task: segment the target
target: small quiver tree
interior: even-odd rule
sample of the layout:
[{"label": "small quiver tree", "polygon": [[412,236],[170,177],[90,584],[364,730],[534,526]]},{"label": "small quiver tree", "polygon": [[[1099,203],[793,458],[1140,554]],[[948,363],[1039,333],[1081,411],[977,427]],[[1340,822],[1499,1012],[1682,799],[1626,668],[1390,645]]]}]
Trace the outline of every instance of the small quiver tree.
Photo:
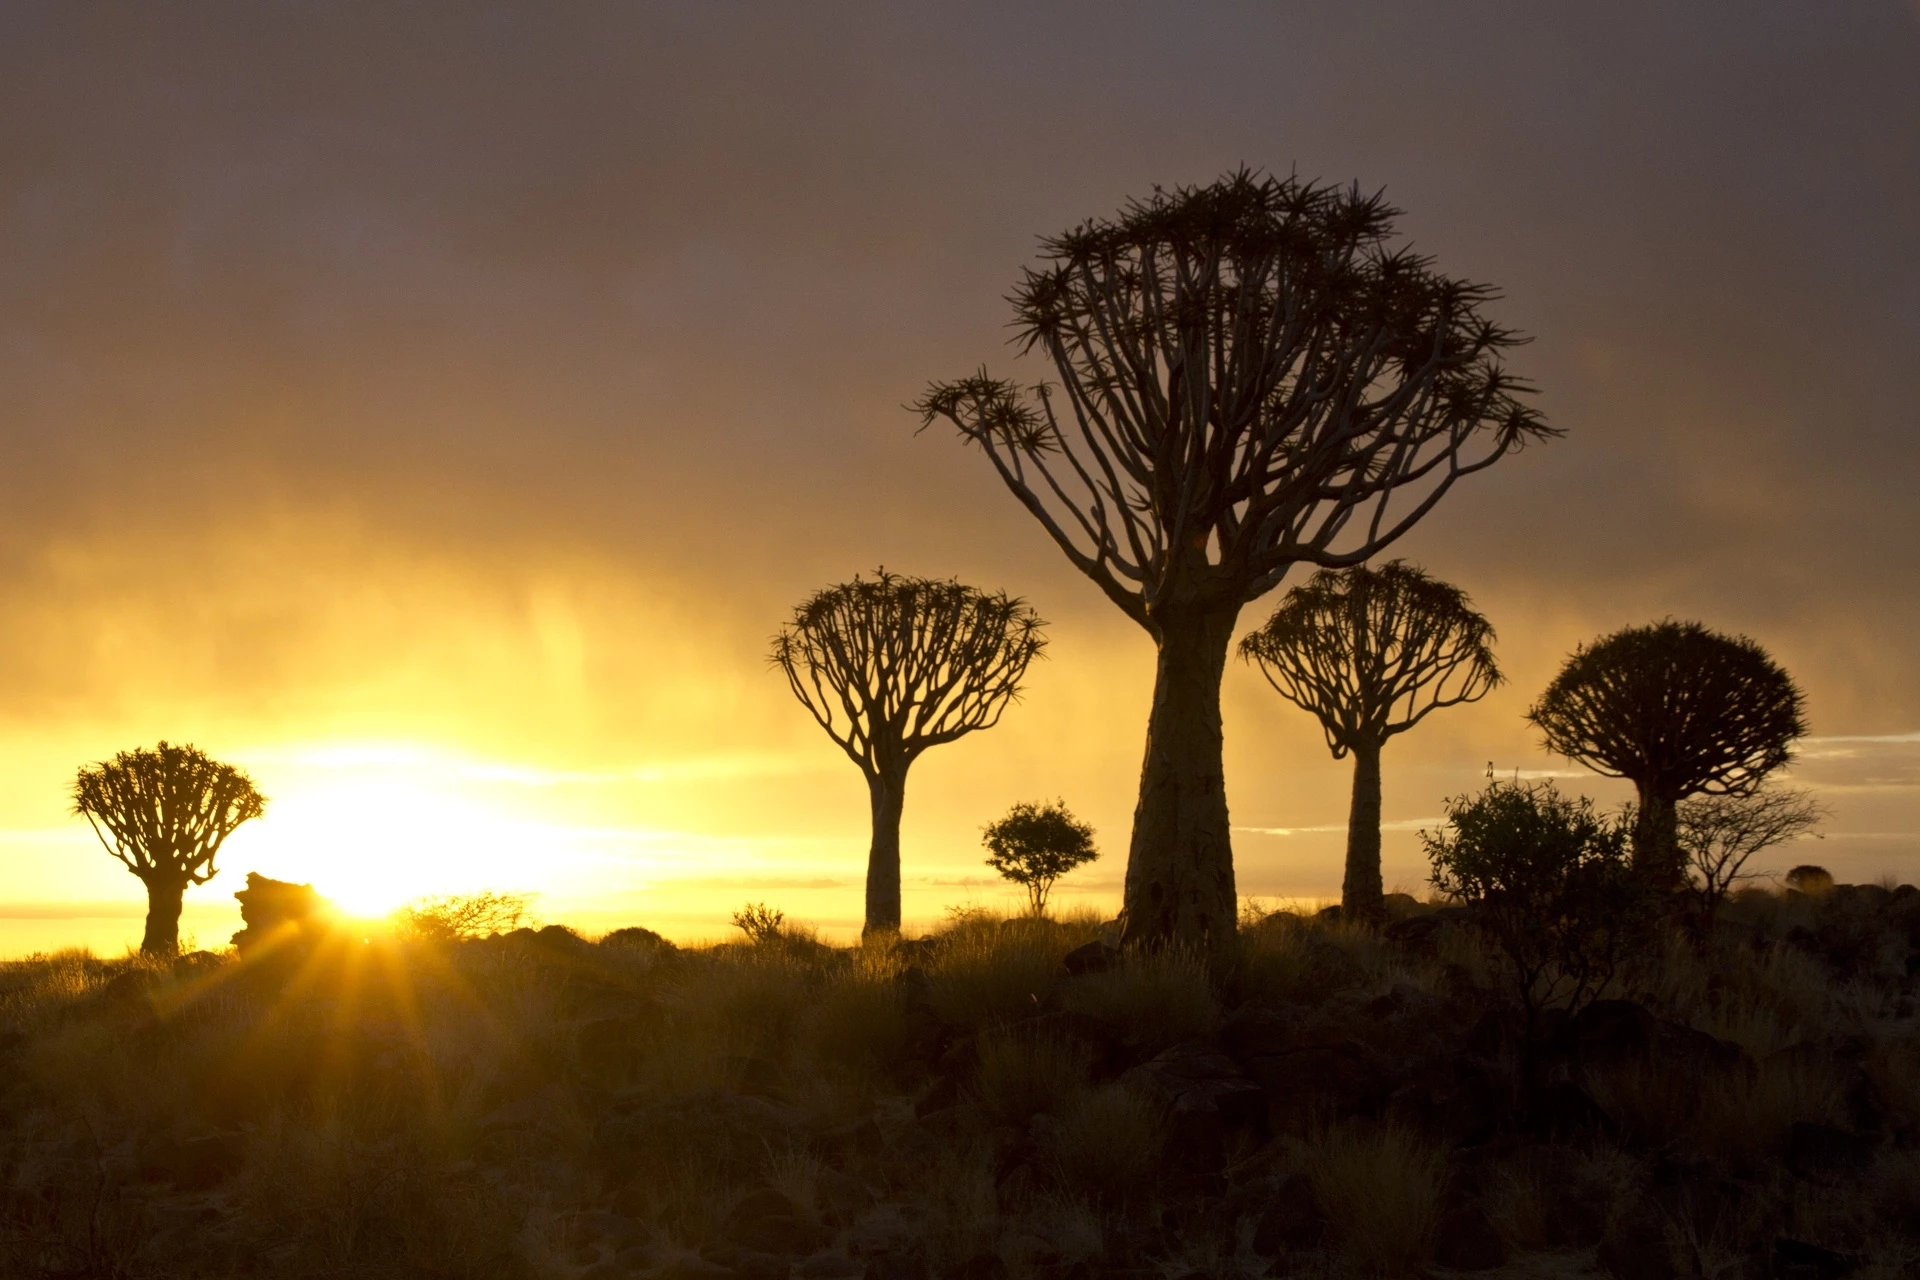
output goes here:
[{"label": "small quiver tree", "polygon": [[1529,1099],[1538,1087],[1540,1016],[1549,1007],[1574,1012],[1605,992],[1643,923],[1642,895],[1626,859],[1628,834],[1625,822],[1598,814],[1590,799],[1564,797],[1550,784],[1493,781],[1480,795],[1456,797],[1445,802],[1447,827],[1420,835],[1432,865],[1432,884],[1442,895],[1471,907],[1474,927],[1493,945],[1523,1019],[1522,1071]]},{"label": "small quiver tree", "polygon": [[74,789],[74,813],[87,819],[105,848],[145,884],[149,903],[141,950],[151,955],[172,955],[178,950],[178,923],[187,886],[205,883],[217,873],[213,860],[228,837],[243,823],[263,814],[266,801],[244,771],[214,760],[191,745],[174,746],[162,740],[152,750],[140,748],[79,770]]},{"label": "small quiver tree", "polygon": [[1395,238],[1396,210],[1375,193],[1238,171],[1206,186],[1162,191],[1043,242],[1043,264],[1027,271],[1012,295],[1018,344],[1042,356],[1058,389],[977,376],[932,386],[916,407],[926,425],[944,419],[984,452],[1000,479],[1082,573],[1151,637],[1157,649],[1155,681],[1125,881],[1124,928],[1128,943],[1177,941],[1229,951],[1238,911],[1224,783],[1220,685],[1239,610],[1283,581],[1297,562],[1337,568],[1370,560],[1423,517],[1459,481],[1548,430],[1524,399],[1530,388],[1504,368],[1503,354],[1523,339],[1483,314],[1493,289],[1444,275]]},{"label": "small quiver tree", "polygon": [[1494,630],[1462,591],[1398,560],[1376,570],[1365,566],[1316,573],[1306,584],[1291,590],[1264,626],[1244,638],[1240,649],[1281,695],[1317,717],[1335,759],[1353,755],[1354,768],[1342,902],[1345,915],[1375,922],[1385,915],[1381,866],[1381,749],[1389,738],[1412,728],[1435,709],[1476,701],[1502,682],[1492,651]]},{"label": "small quiver tree", "polygon": [[983,829],[983,843],[990,853],[985,862],[1007,880],[1022,885],[1027,891],[1030,915],[1044,917],[1049,893],[1059,877],[1099,857],[1093,842],[1094,828],[1074,818],[1060,800],[1049,804],[1020,803],[1013,806],[1007,815]]},{"label": "small quiver tree", "polygon": [[901,922],[900,830],[907,770],[924,751],[994,725],[1017,692],[1029,664],[1044,649],[1043,622],[1022,600],[948,581],[898,576],[880,569],[874,577],[824,589],[801,604],[773,640],[772,660],[786,675],[793,693],[863,772],[871,794],[872,832],[866,889],[864,933],[896,931]]},{"label": "small quiver tree", "polygon": [[1718,910],[1736,886],[1763,873],[1746,869],[1753,855],[1811,833],[1827,812],[1809,791],[1764,787],[1745,795],[1702,795],[1682,801],[1676,806],[1676,836],[1698,907],[1698,923],[1703,934],[1710,936]]},{"label": "small quiver tree", "polygon": [[1747,795],[1792,758],[1792,743],[1806,732],[1801,695],[1792,678],[1753,640],[1716,634],[1697,623],[1669,621],[1622,630],[1577,649],[1527,715],[1541,731],[1547,748],[1608,776],[1626,778],[1637,787],[1632,857],[1636,870],[1654,887],[1676,892],[1686,885],[1686,862],[1677,837],[1675,805],[1693,795]]}]

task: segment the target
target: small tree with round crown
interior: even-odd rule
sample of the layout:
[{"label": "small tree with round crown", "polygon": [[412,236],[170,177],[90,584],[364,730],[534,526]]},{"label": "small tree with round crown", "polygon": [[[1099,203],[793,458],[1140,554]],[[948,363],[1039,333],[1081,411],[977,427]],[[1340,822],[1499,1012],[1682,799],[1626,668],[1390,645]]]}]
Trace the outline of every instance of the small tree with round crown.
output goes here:
[{"label": "small tree with round crown", "polygon": [[1028,893],[1030,915],[1044,917],[1049,893],[1058,878],[1098,857],[1093,841],[1093,827],[1074,818],[1060,800],[1049,804],[1015,804],[1006,816],[984,828],[983,843],[990,852],[986,862],[1008,880],[1022,885]]}]

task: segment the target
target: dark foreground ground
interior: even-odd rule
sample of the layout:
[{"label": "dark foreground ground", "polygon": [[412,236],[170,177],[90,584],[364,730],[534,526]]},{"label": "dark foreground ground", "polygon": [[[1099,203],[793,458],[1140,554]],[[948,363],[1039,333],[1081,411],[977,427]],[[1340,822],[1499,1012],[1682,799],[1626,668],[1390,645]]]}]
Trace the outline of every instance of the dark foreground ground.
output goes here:
[{"label": "dark foreground ground", "polygon": [[1489,957],[1460,919],[1444,912],[1376,934],[1282,914],[1248,924],[1235,970],[1214,976],[1182,956],[1121,957],[1101,949],[1098,924],[962,919],[933,937],[888,950],[838,951],[791,933],[756,944],[678,951],[637,930],[589,944],[560,929],[459,943],[328,941],[255,963],[199,953],[168,969],[71,953],[0,965],[0,1272],[7,1276],[873,1277],[1199,1277],[1445,1273],[1816,1278],[1911,1276],[1920,1266],[1920,892],[1844,886],[1819,899],[1746,894],[1705,946],[1676,936],[1648,945],[1614,999],[1548,1025],[1530,1098],[1520,1087],[1521,1050]]}]

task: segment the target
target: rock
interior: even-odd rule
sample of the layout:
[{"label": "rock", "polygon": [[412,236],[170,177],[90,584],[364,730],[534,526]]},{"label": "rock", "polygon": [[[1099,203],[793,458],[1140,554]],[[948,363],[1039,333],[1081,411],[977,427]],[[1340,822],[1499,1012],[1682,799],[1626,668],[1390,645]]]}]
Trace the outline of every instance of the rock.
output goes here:
[{"label": "rock", "polygon": [[862,1263],[839,1253],[828,1251],[812,1255],[798,1263],[793,1269],[793,1274],[806,1280],[842,1280],[862,1274],[865,1269]]},{"label": "rock", "polygon": [[334,913],[333,905],[307,884],[279,881],[250,872],[247,876],[247,887],[232,895],[239,902],[244,928],[232,936],[232,944],[243,954],[281,948],[289,944],[312,942],[314,934],[326,927]]},{"label": "rock", "polygon": [[1837,1280],[1857,1270],[1861,1264],[1859,1259],[1818,1245],[1784,1237],[1776,1241],[1773,1257],[1775,1280]]},{"label": "rock", "polygon": [[1856,1134],[1829,1124],[1802,1121],[1792,1125],[1789,1137],[1788,1167],[1797,1176],[1809,1180],[1826,1181],[1864,1172],[1872,1162],[1878,1144],[1871,1137]]},{"label": "rock", "polygon": [[1531,1124],[1540,1136],[1556,1139],[1574,1138],[1614,1130],[1613,1121],[1580,1084],[1570,1080],[1550,1081],[1541,1087],[1532,1105]]},{"label": "rock", "polygon": [[946,1280],[1006,1280],[1008,1271],[1005,1263],[997,1253],[983,1251],[973,1255],[965,1261],[945,1272]]},{"label": "rock", "polygon": [[1323,1109],[1344,1116],[1376,1114],[1383,1109],[1399,1084],[1392,1070],[1364,1045],[1352,1039],[1340,1043],[1304,1046],[1285,1053],[1261,1056],[1247,1061],[1247,1073],[1263,1087],[1269,1100],[1269,1127],[1276,1132],[1295,1129]]},{"label": "rock", "polygon": [[1256,1222],[1251,1243],[1255,1252],[1265,1256],[1272,1256],[1284,1250],[1309,1249],[1320,1242],[1327,1224],[1313,1196],[1309,1179],[1303,1174],[1295,1173],[1283,1181],[1268,1199]]},{"label": "rock", "polygon": [[1490,1270],[1504,1265],[1510,1256],[1506,1244],[1481,1206],[1472,1202],[1464,1202],[1455,1206],[1441,1218],[1434,1239],[1435,1258],[1441,1265],[1463,1271]]},{"label": "rock", "polygon": [[1653,1200],[1644,1197],[1629,1205],[1609,1226],[1598,1244],[1597,1261],[1618,1280],[1675,1280],[1679,1273],[1674,1263],[1667,1216]]},{"label": "rock", "polygon": [[1122,1075],[1122,1080],[1165,1106],[1176,1131],[1206,1117],[1216,1117],[1225,1128],[1265,1128],[1266,1096],[1259,1084],[1249,1077],[1232,1057],[1201,1042],[1193,1041],[1174,1046]]},{"label": "rock", "polygon": [[1064,967],[1070,975],[1079,975],[1104,972],[1114,967],[1120,961],[1121,951],[1103,940],[1097,939],[1067,953],[1063,960]]},{"label": "rock", "polygon": [[617,951],[634,951],[664,954],[676,951],[675,945],[655,931],[642,927],[625,927],[612,931],[601,938],[598,943],[601,948]]}]

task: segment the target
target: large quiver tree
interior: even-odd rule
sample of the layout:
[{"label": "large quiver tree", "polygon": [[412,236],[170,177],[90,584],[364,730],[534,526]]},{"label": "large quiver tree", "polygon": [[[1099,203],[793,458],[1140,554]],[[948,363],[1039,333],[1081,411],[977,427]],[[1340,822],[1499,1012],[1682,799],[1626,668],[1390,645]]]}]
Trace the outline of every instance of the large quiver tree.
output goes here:
[{"label": "large quiver tree", "polygon": [[1677,889],[1685,883],[1685,860],[1676,835],[1675,805],[1693,795],[1749,795],[1792,758],[1792,743],[1806,732],[1801,693],[1789,675],[1753,640],[1714,633],[1698,623],[1668,620],[1649,626],[1623,629],[1577,649],[1527,715],[1542,732],[1546,747],[1606,775],[1630,780],[1638,791],[1632,853],[1636,871],[1658,888]]},{"label": "large quiver tree", "polygon": [[1398,560],[1376,569],[1365,566],[1317,572],[1306,584],[1291,590],[1264,626],[1244,638],[1240,650],[1284,697],[1317,717],[1335,759],[1354,756],[1354,771],[1342,905],[1349,917],[1379,920],[1384,906],[1381,870],[1381,749],[1389,738],[1412,728],[1434,710],[1478,700],[1502,680],[1491,649],[1495,631],[1461,590]]},{"label": "large quiver tree", "polygon": [[898,930],[901,918],[899,834],[907,770],[924,750],[996,724],[1034,657],[1044,649],[1043,621],[1019,599],[946,581],[898,576],[881,569],[871,581],[861,579],[822,590],[798,606],[773,641],[772,656],[800,701],[862,771],[868,783],[872,810],[872,834],[866,891],[865,933]]},{"label": "large quiver tree", "polygon": [[1027,271],[1012,297],[1022,350],[1040,352],[1059,381],[1056,390],[978,376],[933,386],[916,406],[926,424],[943,418],[984,451],[1001,478],[1078,569],[1155,639],[1159,657],[1124,893],[1128,941],[1231,941],[1237,909],[1222,766],[1219,685],[1239,608],[1279,584],[1297,562],[1337,568],[1371,559],[1430,510],[1460,477],[1486,467],[1527,439],[1548,433],[1500,357],[1521,339],[1481,314],[1493,290],[1437,273],[1428,259],[1392,243],[1395,211],[1379,195],[1240,171],[1205,187],[1164,191],[1042,243],[1043,265]]},{"label": "large quiver tree", "polygon": [[187,886],[205,883],[217,873],[213,860],[233,830],[264,812],[265,800],[244,771],[213,759],[191,745],[175,746],[161,740],[155,748],[127,751],[79,771],[74,788],[74,812],[87,819],[105,848],[145,884],[149,902],[142,944],[143,953],[169,956],[178,950],[178,925]]}]

